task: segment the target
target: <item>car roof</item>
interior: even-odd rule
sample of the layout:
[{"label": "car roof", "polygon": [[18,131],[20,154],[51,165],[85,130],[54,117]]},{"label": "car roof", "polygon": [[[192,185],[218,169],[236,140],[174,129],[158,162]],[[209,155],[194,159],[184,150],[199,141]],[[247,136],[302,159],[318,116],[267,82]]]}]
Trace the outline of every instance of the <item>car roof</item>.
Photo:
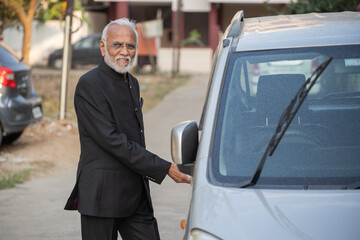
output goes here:
[{"label": "car roof", "polygon": [[300,47],[322,46],[331,45],[341,45],[360,44],[360,12],[339,12],[337,13],[314,13],[306,14],[284,15],[273,16],[253,18],[244,18],[244,22],[237,46],[235,51],[249,51],[254,50],[277,49]]}]

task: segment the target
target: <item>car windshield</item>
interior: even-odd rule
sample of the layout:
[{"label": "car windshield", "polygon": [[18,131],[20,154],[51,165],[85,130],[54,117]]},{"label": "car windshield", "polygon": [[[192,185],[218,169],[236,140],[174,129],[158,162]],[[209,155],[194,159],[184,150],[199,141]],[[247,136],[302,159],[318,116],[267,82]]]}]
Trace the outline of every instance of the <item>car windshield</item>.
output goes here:
[{"label": "car windshield", "polygon": [[360,180],[360,46],[355,44],[350,46],[337,46],[234,53],[230,58],[222,91],[212,153],[211,175],[214,182],[227,186],[236,186],[251,178],[275,130],[281,114],[304,82],[318,66],[332,56],[333,60],[319,78],[299,110],[273,155],[268,157],[256,186],[279,187],[326,188],[332,187],[339,188],[346,188]]}]

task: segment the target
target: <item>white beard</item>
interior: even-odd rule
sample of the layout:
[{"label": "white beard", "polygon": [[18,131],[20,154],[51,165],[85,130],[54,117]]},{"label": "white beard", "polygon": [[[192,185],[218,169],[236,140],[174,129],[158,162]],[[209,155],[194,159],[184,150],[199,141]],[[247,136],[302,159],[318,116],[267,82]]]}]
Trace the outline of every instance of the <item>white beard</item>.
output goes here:
[{"label": "white beard", "polygon": [[[105,53],[104,60],[107,65],[117,72],[123,74],[129,72],[133,64],[134,60],[134,58],[131,59],[129,56],[121,56],[123,55],[116,56],[114,61],[112,61],[112,60],[108,53],[108,52],[106,48]],[[124,63],[120,68],[118,65],[116,61],[120,59],[127,59],[128,61],[129,62],[125,65]]]}]

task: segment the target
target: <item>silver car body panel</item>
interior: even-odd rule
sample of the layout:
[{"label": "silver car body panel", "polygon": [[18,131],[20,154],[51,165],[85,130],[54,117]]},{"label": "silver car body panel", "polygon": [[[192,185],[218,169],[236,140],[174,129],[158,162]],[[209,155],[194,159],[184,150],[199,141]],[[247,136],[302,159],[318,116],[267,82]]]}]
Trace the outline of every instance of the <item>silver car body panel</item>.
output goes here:
[{"label": "silver car body panel", "polygon": [[[360,230],[357,226],[360,222],[360,190],[317,190],[261,189],[243,189],[215,186],[210,184],[208,175],[212,141],[216,124],[216,117],[224,74],[233,40],[230,36],[225,48],[220,41],[216,57],[216,65],[210,80],[210,86],[201,129],[201,134],[193,177],[193,190],[186,230],[184,239],[190,239],[190,232],[194,229],[199,229],[226,240],[265,239],[323,239],[332,240],[343,239],[352,240],[359,239]],[[360,44],[360,13],[346,13],[356,17],[359,23],[351,23],[341,34],[341,29],[330,28],[322,29],[322,25],[330,24],[322,14],[308,14],[302,17],[296,16],[285,16],[245,19],[243,33],[236,47],[236,51],[245,51],[284,48],[347,44]],[[285,22],[288,18],[290,27],[298,23],[298,28],[293,32],[289,41],[288,31],[281,32],[287,30]],[[273,33],[279,39],[283,33],[287,40],[274,40]],[[318,28],[306,28],[307,24],[318,25]],[[345,17],[343,13],[336,14],[339,18]],[[267,30],[264,30],[262,23],[266,24]]]},{"label": "silver car body panel", "polygon": [[355,227],[360,221],[360,195],[358,190],[264,190],[224,188],[210,185],[205,183],[196,187],[192,206],[193,210],[190,215],[192,228],[202,229],[208,231],[222,239],[239,239],[244,240],[249,239],[253,240],[270,239],[319,239],[336,240],[340,239],[357,240],[360,235],[360,228]]},{"label": "silver car body panel", "polygon": [[[304,47],[334,45],[342,45],[359,44],[360,34],[360,13],[356,12],[343,12],[341,13],[333,13],[321,14],[315,13],[300,15],[286,15],[274,17],[262,17],[245,19],[243,33],[240,38],[241,44],[237,45],[236,51],[247,51],[273,49],[280,49],[298,47]],[[340,27],[333,23],[340,20],[345,22]],[[348,20],[354,21],[355,18],[355,23]]]}]

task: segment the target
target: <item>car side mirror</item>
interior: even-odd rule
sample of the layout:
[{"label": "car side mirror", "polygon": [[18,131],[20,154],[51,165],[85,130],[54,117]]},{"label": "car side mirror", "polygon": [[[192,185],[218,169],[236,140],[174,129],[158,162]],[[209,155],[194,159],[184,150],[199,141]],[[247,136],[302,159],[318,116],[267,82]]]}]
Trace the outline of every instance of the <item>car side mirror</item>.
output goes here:
[{"label": "car side mirror", "polygon": [[171,155],[172,159],[178,166],[181,171],[187,174],[191,175],[192,170],[195,163],[198,146],[198,127],[196,121],[187,121],[179,124],[174,127],[171,132]]}]

